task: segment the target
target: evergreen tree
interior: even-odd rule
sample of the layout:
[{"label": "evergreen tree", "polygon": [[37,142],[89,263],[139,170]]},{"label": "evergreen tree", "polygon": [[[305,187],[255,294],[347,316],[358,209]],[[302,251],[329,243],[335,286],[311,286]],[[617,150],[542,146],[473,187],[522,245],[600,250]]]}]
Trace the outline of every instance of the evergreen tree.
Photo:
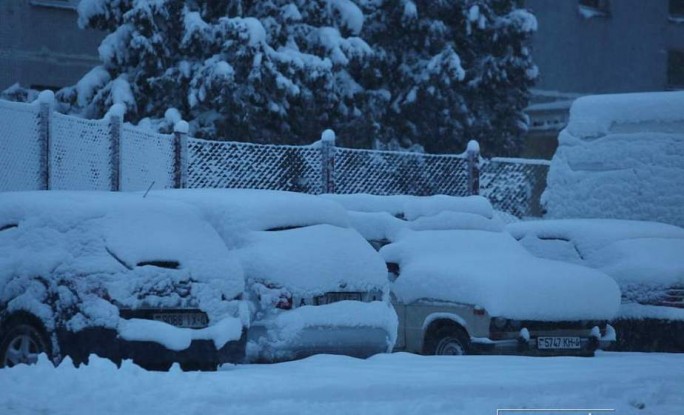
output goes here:
[{"label": "evergreen tree", "polygon": [[368,112],[371,124],[377,126],[375,137],[383,143],[397,142],[403,146],[420,144],[429,152],[462,152],[468,140],[478,139],[487,153],[501,155],[517,154],[521,138],[528,125],[523,111],[528,99],[528,89],[536,77],[536,69],[525,43],[536,29],[536,20],[530,13],[518,8],[514,0],[385,0],[380,2],[366,1],[363,9],[367,17],[362,35],[374,49],[373,59],[356,73],[370,98]]},{"label": "evergreen tree", "polygon": [[361,91],[345,69],[353,62],[366,59],[370,54],[370,47],[358,37],[363,21],[362,12],[349,0],[265,0],[154,0],[83,0],[79,6],[79,22],[82,27],[92,27],[110,32],[99,48],[102,65],[89,73],[76,86],[59,91],[58,99],[68,105],[71,111],[90,117],[102,116],[113,103],[124,103],[127,108],[127,119],[134,122],[149,116],[160,118],[168,108],[176,108],[191,124],[197,136],[259,142],[310,143],[327,127],[362,115],[353,97]]},{"label": "evergreen tree", "polygon": [[[146,117],[161,119],[170,107],[191,123],[192,132],[195,136],[257,142],[304,144],[313,141],[326,127],[335,129],[342,145],[358,147],[401,148],[424,148],[429,152],[461,152],[470,138],[479,140],[486,154],[513,155],[519,152],[520,140],[528,125],[522,109],[527,105],[528,91],[537,74],[526,44],[537,26],[534,16],[517,6],[516,0],[84,0],[79,5],[79,25],[109,31],[99,50],[102,62],[74,86],[60,91],[56,96],[69,110],[87,117],[101,117],[114,102],[127,106],[127,120],[137,122]],[[161,123],[162,128],[170,128],[170,122]]]}]

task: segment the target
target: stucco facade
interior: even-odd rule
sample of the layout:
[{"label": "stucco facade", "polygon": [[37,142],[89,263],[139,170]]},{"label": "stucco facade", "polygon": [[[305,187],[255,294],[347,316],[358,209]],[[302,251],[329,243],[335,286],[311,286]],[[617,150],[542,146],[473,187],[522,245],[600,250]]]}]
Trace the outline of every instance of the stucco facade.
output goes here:
[{"label": "stucco facade", "polygon": [[77,25],[77,14],[74,8],[75,2],[67,0],[62,1],[56,0],[31,1],[27,0],[1,0],[0,5],[0,91],[17,82],[26,87],[51,88],[60,87],[73,84],[84,74],[98,63],[97,47],[105,35],[96,31],[79,29]]},{"label": "stucco facade", "polygon": [[584,16],[591,14],[591,8],[582,6],[579,0],[526,0],[524,5],[536,15],[539,26],[533,42],[533,56],[541,71],[537,89],[581,94],[656,91],[664,90],[684,85],[670,85],[668,81],[668,51],[677,50],[684,51],[684,16],[670,16],[670,0],[623,0],[599,1],[594,3],[605,5],[605,9],[599,8],[593,17]]}]

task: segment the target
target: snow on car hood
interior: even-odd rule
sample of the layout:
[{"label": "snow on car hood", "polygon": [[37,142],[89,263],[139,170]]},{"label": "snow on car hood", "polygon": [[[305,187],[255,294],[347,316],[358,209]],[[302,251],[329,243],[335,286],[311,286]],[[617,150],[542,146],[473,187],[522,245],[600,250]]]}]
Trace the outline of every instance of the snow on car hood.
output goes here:
[{"label": "snow on car hood", "polygon": [[[643,283],[659,285],[684,284],[684,229],[671,225],[654,222],[602,219],[569,219],[567,220],[546,220],[523,222],[508,225],[506,229],[535,255],[544,258],[568,260],[598,269],[608,274],[621,284]],[[563,240],[576,248],[578,256],[563,258],[549,243],[549,239]],[[538,239],[545,239],[541,244]]]},{"label": "snow on car hood", "polygon": [[289,290],[293,294],[304,296],[318,295],[331,291],[360,291],[383,290],[389,286],[385,264],[369,244],[355,230],[329,225],[316,225],[299,228],[277,231],[253,232],[245,246],[237,251],[249,281],[270,283]]},{"label": "snow on car hood", "polygon": [[491,315],[517,319],[551,321],[589,319],[610,319],[617,313],[620,301],[620,292],[615,282],[603,273],[587,268],[564,263],[536,258],[519,245],[509,234],[471,230],[443,231],[403,231],[395,242],[382,248],[380,252],[387,262],[400,264],[400,275],[393,285],[392,290],[400,301],[409,303],[422,299],[448,301],[483,306]]},{"label": "snow on car hood", "polygon": [[[52,316],[45,303],[50,287],[55,289],[60,297],[59,306],[77,305],[80,309],[67,324],[74,331],[89,325],[111,326],[116,324],[118,313],[113,305],[101,299],[104,289],[120,307],[136,307],[193,306],[206,311],[212,321],[235,313],[234,307],[220,298],[234,299],[244,291],[244,278],[237,258],[231,255],[216,232],[199,215],[193,207],[177,202],[143,199],[141,195],[105,192],[49,192],[2,193],[0,202],[0,238],[0,301],[10,301],[9,308],[25,309],[48,321]],[[37,277],[48,282],[41,288],[36,282]]]}]

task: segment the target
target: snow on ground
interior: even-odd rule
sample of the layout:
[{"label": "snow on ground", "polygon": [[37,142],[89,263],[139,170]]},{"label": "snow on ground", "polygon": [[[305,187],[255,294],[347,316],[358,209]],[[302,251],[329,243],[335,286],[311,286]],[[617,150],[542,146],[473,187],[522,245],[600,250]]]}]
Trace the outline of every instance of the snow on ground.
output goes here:
[{"label": "snow on ground", "polygon": [[684,354],[599,353],[595,358],[560,357],[542,358],[500,356],[428,357],[400,353],[376,356],[366,360],[337,356],[321,355],[300,361],[271,365],[242,365],[225,367],[219,372],[209,373],[172,371],[168,373],[147,372],[127,362],[120,370],[106,360],[94,359],[90,366],[75,369],[66,364],[56,369],[45,363],[30,367],[25,366],[0,371],[0,413],[17,415],[40,414],[88,415],[93,414],[164,414],[327,414],[432,414],[496,415],[496,408],[598,408],[615,409],[615,414],[678,414],[684,406],[684,374],[679,368],[684,367]]}]

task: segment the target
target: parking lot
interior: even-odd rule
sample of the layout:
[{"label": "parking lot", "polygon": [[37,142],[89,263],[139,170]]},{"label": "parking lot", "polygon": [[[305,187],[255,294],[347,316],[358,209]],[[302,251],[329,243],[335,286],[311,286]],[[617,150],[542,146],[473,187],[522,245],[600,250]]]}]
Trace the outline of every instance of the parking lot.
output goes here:
[{"label": "parking lot", "polygon": [[[401,353],[378,355],[366,360],[338,356],[320,355],[299,361],[268,365],[246,365],[224,366],[217,372],[147,372],[127,362],[119,369],[107,360],[94,359],[89,366],[76,369],[67,362],[55,368],[45,360],[34,366],[22,366],[0,372],[0,414],[29,414],[73,415],[88,414],[309,414],[471,414],[495,415],[501,408],[554,409],[615,409],[614,414],[679,414],[684,406],[684,396],[681,392],[684,385],[684,354],[599,353],[593,358],[562,357],[544,358],[493,356],[420,356]],[[539,415],[547,412],[529,412]]]}]

